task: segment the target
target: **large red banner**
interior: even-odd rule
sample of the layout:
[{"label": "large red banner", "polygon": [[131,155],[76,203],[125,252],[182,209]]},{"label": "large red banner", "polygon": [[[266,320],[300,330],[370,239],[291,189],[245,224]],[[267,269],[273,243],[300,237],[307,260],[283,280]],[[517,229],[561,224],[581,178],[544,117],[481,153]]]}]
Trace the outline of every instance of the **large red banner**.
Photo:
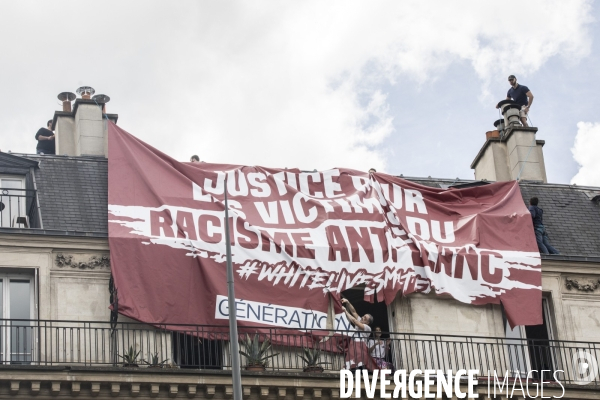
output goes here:
[{"label": "large red banner", "polygon": [[326,327],[330,297],[336,300],[334,328],[345,329],[347,322],[338,304],[341,291],[364,284],[366,299],[391,302],[400,294],[436,292],[473,305],[502,303],[511,326],[541,324],[541,265],[529,212],[522,201],[518,184],[513,181],[461,189],[443,189],[428,187],[382,173],[368,173],[342,168],[310,172],[297,170],[221,164],[177,162],[109,122],[109,239],[113,277],[118,291],[120,314],[151,324],[228,324],[224,220],[224,193],[227,189],[236,300],[236,315],[240,326],[288,327],[301,331]]}]

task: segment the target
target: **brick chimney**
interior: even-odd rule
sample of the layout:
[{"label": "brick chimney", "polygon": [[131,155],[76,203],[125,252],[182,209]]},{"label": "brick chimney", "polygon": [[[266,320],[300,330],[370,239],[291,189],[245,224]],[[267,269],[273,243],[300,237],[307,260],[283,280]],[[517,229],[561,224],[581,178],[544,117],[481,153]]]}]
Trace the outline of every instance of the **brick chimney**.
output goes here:
[{"label": "brick chimney", "polygon": [[[104,114],[105,105],[110,99],[107,95],[100,95],[90,98],[95,92],[93,88],[85,86],[79,88],[76,92],[82,96],[76,99],[71,111],[63,102],[63,111],[55,111],[53,126],[56,136],[56,154],[72,156],[99,156],[108,157],[108,147],[107,118],[116,123],[118,116],[114,114]],[[58,97],[69,97],[62,94]]]},{"label": "brick chimney", "polygon": [[470,167],[475,170],[475,179],[493,181],[523,180],[540,181],[546,183],[547,179],[542,148],[546,141],[536,139],[537,128],[522,126],[519,120],[518,108],[511,104],[502,104],[503,119],[494,122],[497,130],[486,133],[486,140]]}]

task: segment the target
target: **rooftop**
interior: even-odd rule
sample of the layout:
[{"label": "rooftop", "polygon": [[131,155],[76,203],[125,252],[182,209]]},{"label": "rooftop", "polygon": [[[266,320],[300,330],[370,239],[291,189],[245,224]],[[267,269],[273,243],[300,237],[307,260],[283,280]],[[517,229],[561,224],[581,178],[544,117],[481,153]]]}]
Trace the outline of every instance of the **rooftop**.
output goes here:
[{"label": "rooftop", "polygon": [[[3,157],[0,173],[7,173],[11,162],[29,167],[37,164],[34,175],[45,234],[70,234],[78,236],[107,236],[108,170],[107,158],[101,157],[42,156],[27,154],[10,154],[0,153]],[[522,181],[520,187],[524,201],[527,205],[530,198],[536,196],[540,201],[540,207],[544,209],[544,222],[552,243],[561,253],[562,257],[600,257],[600,187],[587,187],[572,185]],[[446,189],[450,187],[471,186],[488,183],[483,181],[422,177],[406,177],[400,174],[400,177],[423,185]]]},{"label": "rooftop", "polygon": [[[600,203],[600,187],[591,187],[572,185],[522,181],[519,184],[524,202],[528,205],[530,197],[539,197],[539,205],[544,211],[544,223],[552,244],[560,251],[562,256],[600,257],[600,251]],[[441,188],[455,187],[482,181],[468,180],[410,177],[403,178],[423,185]]]},{"label": "rooftop", "polygon": [[68,233],[89,236],[107,236],[108,173],[108,160],[103,157],[76,157],[49,155],[15,154],[8,154],[2,153],[3,162],[0,166],[0,173],[9,173],[8,166],[11,161],[16,163],[23,159],[37,162],[37,168],[33,168],[32,184],[37,190],[42,226],[47,235],[54,230],[58,234]]}]

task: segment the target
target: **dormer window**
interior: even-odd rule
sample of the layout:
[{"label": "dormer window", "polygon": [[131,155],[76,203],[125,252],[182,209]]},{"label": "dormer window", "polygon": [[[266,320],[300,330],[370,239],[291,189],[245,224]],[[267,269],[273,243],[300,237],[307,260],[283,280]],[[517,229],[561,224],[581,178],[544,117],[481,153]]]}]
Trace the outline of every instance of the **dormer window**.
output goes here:
[{"label": "dormer window", "polygon": [[37,187],[35,177],[36,171],[39,171],[39,161],[33,160],[20,156],[0,152],[0,229],[19,229],[42,228],[40,209],[37,196]]},{"label": "dormer window", "polygon": [[31,203],[33,194],[29,194],[25,187],[25,177],[16,175],[0,175],[0,227],[7,228],[7,227],[18,228],[28,228],[31,226],[27,212],[27,206]]}]

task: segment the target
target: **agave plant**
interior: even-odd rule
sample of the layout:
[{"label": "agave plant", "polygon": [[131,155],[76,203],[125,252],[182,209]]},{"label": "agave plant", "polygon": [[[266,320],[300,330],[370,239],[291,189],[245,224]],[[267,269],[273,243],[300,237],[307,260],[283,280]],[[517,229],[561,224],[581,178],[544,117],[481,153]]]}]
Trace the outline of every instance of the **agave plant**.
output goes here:
[{"label": "agave plant", "polygon": [[323,369],[321,365],[330,364],[330,362],[320,361],[321,356],[322,352],[319,347],[319,343],[315,347],[311,348],[304,348],[304,356],[300,356],[306,363],[304,370],[304,372],[323,372]]},{"label": "agave plant", "polygon": [[278,355],[280,353],[268,354],[272,349],[271,342],[266,337],[261,345],[259,335],[256,333],[252,339],[247,333],[246,339],[241,342],[243,349],[238,352],[245,356],[247,360],[246,369],[260,369],[264,370],[268,363],[268,359]]},{"label": "agave plant", "polygon": [[119,355],[123,360],[123,366],[126,367],[138,367],[138,361],[137,359],[140,353],[140,351],[136,352],[133,346],[130,346],[127,352],[123,355]]},{"label": "agave plant", "polygon": [[149,368],[164,368],[168,359],[162,360],[164,361],[159,361],[160,359],[158,355],[158,351],[157,353],[152,354],[150,360],[151,361],[147,361],[142,359],[142,362],[147,365],[148,365]]}]

